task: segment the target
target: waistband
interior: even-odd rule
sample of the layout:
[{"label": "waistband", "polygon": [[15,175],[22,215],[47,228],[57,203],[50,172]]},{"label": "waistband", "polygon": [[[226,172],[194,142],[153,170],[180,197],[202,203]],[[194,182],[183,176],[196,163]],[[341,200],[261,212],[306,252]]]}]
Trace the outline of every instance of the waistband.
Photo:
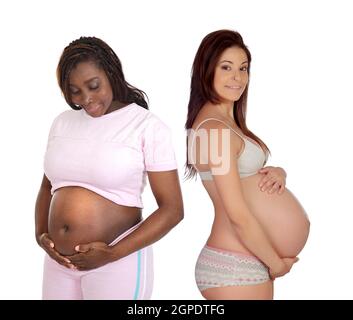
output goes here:
[{"label": "waistband", "polygon": [[223,249],[213,247],[206,244],[204,247],[204,249],[221,254],[225,255],[230,256],[242,257],[247,259],[252,260],[255,262],[259,262],[259,263],[263,264],[261,260],[259,260],[256,256],[246,253],[235,251],[231,251]]},{"label": "waistband", "polygon": [[134,225],[134,226],[127,230],[123,233],[121,234],[115,239],[110,243],[109,242],[109,246],[113,246],[114,245],[127,236],[135,230],[141,225],[143,221],[140,221],[140,222]]}]

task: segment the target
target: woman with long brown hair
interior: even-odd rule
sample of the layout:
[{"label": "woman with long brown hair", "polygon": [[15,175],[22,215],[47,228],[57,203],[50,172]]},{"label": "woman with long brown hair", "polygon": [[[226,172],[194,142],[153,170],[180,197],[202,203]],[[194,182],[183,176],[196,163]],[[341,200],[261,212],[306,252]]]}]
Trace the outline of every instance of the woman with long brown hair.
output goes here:
[{"label": "woman with long brown hair", "polygon": [[310,225],[304,210],[292,193],[285,187],[286,173],[281,167],[264,167],[270,151],[263,141],[247,128],[246,121],[247,98],[251,60],[251,55],[240,34],[230,30],[220,30],[208,34],[202,41],[196,54],[193,65],[190,96],[186,126],[188,131],[187,152],[187,174],[189,178],[199,174],[203,184],[213,203],[215,216],[210,235],[197,260],[195,271],[197,285],[205,299],[273,299],[273,280],[288,273],[297,260],[297,256],[306,243]]},{"label": "woman with long brown hair", "polygon": [[[132,86],[125,80],[120,61],[114,51],[103,40],[93,37],[82,37],[70,43],[64,50],[57,68],[58,83],[67,103],[73,109],[64,111],[55,118],[50,130],[44,161],[44,173],[35,208],[36,240],[46,253],[44,266],[43,287],[43,299],[147,299],[151,297],[153,281],[153,261],[151,244],[159,240],[183,219],[183,206],[174,153],[169,129],[159,118],[149,111],[144,92]],[[142,214],[143,205],[141,195],[145,186],[147,175],[158,208],[144,220]]]}]

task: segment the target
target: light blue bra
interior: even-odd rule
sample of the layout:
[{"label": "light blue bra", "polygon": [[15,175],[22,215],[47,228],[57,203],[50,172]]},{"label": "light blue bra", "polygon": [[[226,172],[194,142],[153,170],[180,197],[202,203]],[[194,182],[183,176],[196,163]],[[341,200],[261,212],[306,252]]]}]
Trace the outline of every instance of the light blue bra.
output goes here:
[{"label": "light blue bra", "polygon": [[[218,119],[214,118],[209,118],[202,121],[195,130],[196,132],[202,124],[209,120],[215,120],[220,122],[224,124],[236,134],[244,141],[244,146],[243,150],[237,160],[240,178],[247,177],[256,174],[258,170],[262,168],[265,164],[267,160],[268,156],[260,146],[245,136],[241,135],[226,123]],[[199,173],[201,180],[213,180],[212,176],[211,171],[199,171]]]}]

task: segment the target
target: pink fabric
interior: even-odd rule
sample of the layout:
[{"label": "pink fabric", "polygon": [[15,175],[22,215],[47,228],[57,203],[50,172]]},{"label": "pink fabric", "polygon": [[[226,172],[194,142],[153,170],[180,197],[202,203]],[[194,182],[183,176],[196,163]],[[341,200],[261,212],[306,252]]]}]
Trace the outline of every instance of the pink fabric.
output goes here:
[{"label": "pink fabric", "polygon": [[[45,300],[79,300],[83,299],[88,300],[131,300],[135,299],[140,300],[145,300],[150,299],[152,293],[153,281],[153,256],[152,247],[150,246],[131,254],[121,259],[98,268],[87,271],[82,271],[72,270],[59,264],[47,255],[45,256],[43,280],[42,297]],[[136,225],[114,240],[110,245],[113,245],[138,227],[138,225]]]},{"label": "pink fabric", "polygon": [[168,127],[151,112],[133,103],[123,108],[102,116],[95,118],[87,114],[83,109],[78,111],[72,110],[65,111],[55,118],[50,131],[44,161],[44,170],[45,174],[52,184],[52,195],[59,187],[72,186],[80,186],[91,190],[120,205],[143,207],[141,196],[146,183],[146,171],[162,171],[173,170],[177,168],[170,131]]}]

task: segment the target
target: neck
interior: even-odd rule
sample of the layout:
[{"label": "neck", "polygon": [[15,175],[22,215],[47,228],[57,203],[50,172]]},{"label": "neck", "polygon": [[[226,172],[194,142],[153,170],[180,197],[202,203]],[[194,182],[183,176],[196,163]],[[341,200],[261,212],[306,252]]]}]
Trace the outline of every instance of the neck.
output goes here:
[{"label": "neck", "polygon": [[233,113],[234,103],[232,102],[230,103],[219,103],[221,104],[217,105],[217,109],[218,111],[223,117],[232,119],[233,120],[234,120]]},{"label": "neck", "polygon": [[124,103],[123,103],[117,100],[113,100],[111,104],[106,113],[106,114],[117,110],[126,106],[128,104]]}]

